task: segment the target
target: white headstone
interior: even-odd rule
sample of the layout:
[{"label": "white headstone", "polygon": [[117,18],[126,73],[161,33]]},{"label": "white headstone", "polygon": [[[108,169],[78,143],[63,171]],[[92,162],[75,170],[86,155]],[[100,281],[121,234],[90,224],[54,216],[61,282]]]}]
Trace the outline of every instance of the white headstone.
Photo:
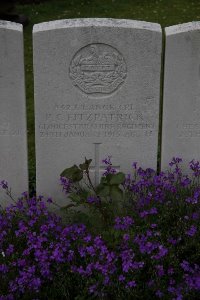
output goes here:
[{"label": "white headstone", "polygon": [[[5,21],[0,21],[0,181],[4,180],[8,181],[9,185],[12,189],[12,193],[15,198],[19,197],[21,193],[28,190],[28,179],[27,156],[26,120],[24,73],[23,35],[23,30],[22,25]],[[4,206],[10,202],[9,198],[5,197],[5,193],[0,188],[0,205]]]},{"label": "white headstone", "polygon": [[127,20],[103,19],[71,19],[39,24],[35,25],[33,30],[34,50],[35,109],[36,133],[36,183],[38,193],[53,197],[62,204],[65,198],[59,185],[59,176],[62,170],[73,165],[84,161],[85,156],[93,160],[91,169],[95,174],[94,179],[97,184],[103,169],[101,160],[111,154],[113,165],[122,171],[127,172],[131,170],[132,161],[137,161],[143,166],[156,168],[157,158],[158,127],[162,35],[160,25],[151,23]]},{"label": "white headstone", "polygon": [[162,141],[162,169],[166,169],[173,156],[183,158],[186,164],[193,159],[200,159],[200,22],[190,22],[192,23],[183,24],[166,28],[166,40],[165,63],[164,86],[163,120]]}]

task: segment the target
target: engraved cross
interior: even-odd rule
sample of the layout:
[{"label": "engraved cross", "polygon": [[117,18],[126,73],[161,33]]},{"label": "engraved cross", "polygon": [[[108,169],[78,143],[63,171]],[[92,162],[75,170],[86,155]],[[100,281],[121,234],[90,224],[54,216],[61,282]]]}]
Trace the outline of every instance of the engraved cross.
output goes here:
[{"label": "engraved cross", "polygon": [[[93,164],[90,168],[91,172],[92,170],[95,174],[94,179],[94,182],[95,186],[99,184],[100,180],[100,177],[102,173],[102,171],[104,171],[106,167],[104,166],[106,165],[101,165],[100,160],[100,147],[101,143],[94,143],[95,150],[94,161],[94,166]],[[118,165],[112,165],[112,167],[118,170],[120,169],[120,166]]]}]

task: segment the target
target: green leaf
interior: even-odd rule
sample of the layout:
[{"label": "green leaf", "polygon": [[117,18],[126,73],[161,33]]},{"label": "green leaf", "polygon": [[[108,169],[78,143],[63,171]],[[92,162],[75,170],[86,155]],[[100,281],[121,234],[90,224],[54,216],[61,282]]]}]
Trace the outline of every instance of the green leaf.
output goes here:
[{"label": "green leaf", "polygon": [[84,163],[79,165],[80,169],[84,171],[86,170],[87,171],[88,170],[90,165],[92,161],[92,159],[87,160],[87,158],[85,158],[85,162]]},{"label": "green leaf", "polygon": [[85,158],[85,162],[89,167],[90,163],[91,165],[92,159],[87,160],[86,156]]},{"label": "green leaf", "polygon": [[77,172],[77,169],[79,169],[77,165],[73,165],[72,167],[68,168],[65,169],[60,175],[60,176],[70,178],[73,174]]},{"label": "green leaf", "polygon": [[82,190],[79,195],[80,199],[81,197],[82,202],[86,201],[88,197],[90,194],[91,193],[87,190]]},{"label": "green leaf", "polygon": [[97,195],[99,195],[101,197],[106,197],[110,195],[110,187],[107,185],[100,184],[97,188],[96,191]]},{"label": "green leaf", "polygon": [[62,172],[60,176],[65,177],[70,179],[74,182],[80,181],[83,177],[83,171],[80,169],[79,169],[77,165],[75,165],[71,167],[66,169]]},{"label": "green leaf", "polygon": [[102,185],[107,184],[108,184],[108,182],[107,177],[101,177],[100,184],[104,184]]},{"label": "green leaf", "polygon": [[119,185],[123,183],[125,179],[125,174],[121,172],[120,172],[116,174],[112,174],[112,176],[109,181],[110,185]]},{"label": "green leaf", "polygon": [[85,170],[87,170],[87,165],[84,163],[79,165],[80,169],[84,171]]},{"label": "green leaf", "polygon": [[66,210],[72,207],[75,207],[78,206],[72,203],[70,204],[69,204],[63,207],[61,207],[61,210]]},{"label": "green leaf", "polygon": [[74,194],[76,193],[71,193],[68,198],[72,200],[72,201],[77,203],[80,204],[81,200],[81,199],[80,195]]},{"label": "green leaf", "polygon": [[121,189],[116,185],[112,185],[110,188],[110,196],[114,201],[117,200],[117,201],[122,200],[123,196],[123,193]]},{"label": "green leaf", "polygon": [[109,174],[105,176],[107,182],[109,185],[112,178],[114,175],[115,174]]}]

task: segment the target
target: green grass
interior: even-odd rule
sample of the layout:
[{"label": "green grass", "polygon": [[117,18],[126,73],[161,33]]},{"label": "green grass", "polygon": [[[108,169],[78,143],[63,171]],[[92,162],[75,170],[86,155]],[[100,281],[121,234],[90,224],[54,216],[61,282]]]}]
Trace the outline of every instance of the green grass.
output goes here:
[{"label": "green grass", "polygon": [[17,11],[28,16],[30,20],[30,24],[25,29],[25,56],[26,84],[27,106],[28,132],[29,160],[30,184],[34,187],[35,177],[35,160],[34,129],[34,112],[33,89],[33,77],[32,54],[32,28],[34,24],[42,22],[60,19],[74,18],[97,17],[122,18],[147,21],[160,23],[162,27],[192,21],[196,21],[200,20],[200,5],[199,0],[117,0],[50,0],[39,4],[19,5],[17,7]]}]

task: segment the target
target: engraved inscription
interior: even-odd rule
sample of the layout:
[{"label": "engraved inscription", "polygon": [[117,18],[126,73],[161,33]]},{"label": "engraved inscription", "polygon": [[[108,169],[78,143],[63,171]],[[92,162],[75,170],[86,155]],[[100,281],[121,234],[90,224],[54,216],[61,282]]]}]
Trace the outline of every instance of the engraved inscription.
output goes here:
[{"label": "engraved inscription", "polygon": [[180,122],[182,123],[177,123],[176,128],[177,126],[178,133],[178,137],[181,138],[199,138],[200,136],[200,123],[196,122],[197,123],[192,123]]},{"label": "engraved inscription", "polygon": [[19,136],[21,135],[21,131],[15,127],[13,126],[12,128],[10,122],[0,122],[0,136]]},{"label": "engraved inscription", "polygon": [[133,138],[148,137],[150,138],[156,135],[157,130],[157,126],[155,123],[155,117],[158,117],[158,111],[153,111],[149,109],[145,109],[141,110],[139,107],[135,107],[134,103],[128,103],[123,105],[119,104],[108,106],[110,105],[76,105],[56,104],[56,102],[54,108],[51,113],[47,111],[44,117],[44,121],[39,124],[40,137],[43,138],[113,138],[123,137],[128,138],[135,137]]},{"label": "engraved inscription", "polygon": [[74,85],[78,87],[82,91],[87,94],[95,96],[107,95],[112,93],[120,87],[124,82],[126,78],[127,74],[127,69],[125,61],[122,55],[116,49],[111,46],[106,44],[97,43],[88,45],[80,49],[74,56],[70,64],[69,73],[71,79]]},{"label": "engraved inscription", "polygon": [[176,125],[177,135],[179,138],[183,139],[200,138],[200,121],[199,123],[200,116],[200,105],[199,101],[200,95],[198,94],[196,95],[194,95],[191,99],[191,108],[192,108],[189,115],[189,119],[188,117],[178,121]]}]

